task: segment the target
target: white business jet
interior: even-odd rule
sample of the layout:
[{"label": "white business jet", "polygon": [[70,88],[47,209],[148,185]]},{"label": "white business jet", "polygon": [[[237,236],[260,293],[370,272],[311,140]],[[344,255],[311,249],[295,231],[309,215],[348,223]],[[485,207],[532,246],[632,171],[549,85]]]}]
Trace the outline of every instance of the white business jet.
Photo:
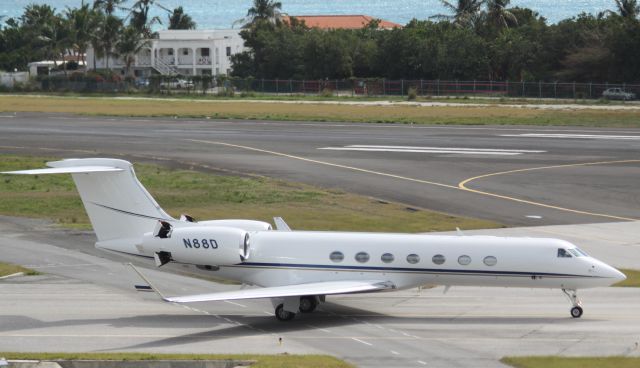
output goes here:
[{"label": "white business jet", "polygon": [[216,272],[221,277],[260,287],[227,292],[162,298],[169,302],[182,303],[264,298],[270,298],[275,308],[276,319],[283,321],[291,320],[298,312],[310,313],[329,295],[388,291],[412,288],[424,285],[547,288],[561,289],[571,301],[571,317],[578,318],[584,313],[577,295],[577,289],[611,285],[626,278],[624,274],[587,254],[569,242],[556,239],[479,236],[301,231],[292,231],[280,217],[275,219],[276,231],[269,223],[249,220],[230,220],[196,221],[188,215],[175,220],[162,209],[137,179],[132,164],[124,160],[95,158],[91,159],[70,159],[48,163],[49,168],[10,172],[10,174],[29,174],[34,175],[67,173],[72,175],[97,237],[96,247],[115,252],[155,259],[157,267],[172,262],[193,265]]}]

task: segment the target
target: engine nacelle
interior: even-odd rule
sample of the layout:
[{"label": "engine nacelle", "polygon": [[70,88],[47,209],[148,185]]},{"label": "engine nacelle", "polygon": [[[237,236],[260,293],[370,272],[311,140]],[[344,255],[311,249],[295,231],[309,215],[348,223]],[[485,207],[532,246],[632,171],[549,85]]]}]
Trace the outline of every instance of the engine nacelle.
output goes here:
[{"label": "engine nacelle", "polygon": [[164,238],[157,236],[157,233],[150,232],[145,234],[140,249],[145,254],[152,255],[159,253],[164,256],[170,255],[171,261],[201,265],[231,265],[239,263],[248,258],[250,254],[249,235],[246,231],[237,228],[204,226],[191,226],[172,229],[168,235]]}]

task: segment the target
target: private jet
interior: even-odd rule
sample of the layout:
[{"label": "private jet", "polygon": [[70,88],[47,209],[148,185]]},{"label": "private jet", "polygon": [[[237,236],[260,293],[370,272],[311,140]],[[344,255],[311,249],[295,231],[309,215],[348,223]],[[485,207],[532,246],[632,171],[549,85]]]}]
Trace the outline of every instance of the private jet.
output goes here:
[{"label": "private jet", "polygon": [[[614,268],[590,256],[573,244],[559,239],[453,235],[308,231],[294,231],[280,218],[275,218],[275,230],[268,222],[238,219],[197,221],[187,214],[175,219],[166,213],[137,179],[132,164],[124,160],[105,158],[64,159],[47,163],[48,168],[8,172],[4,174],[42,175],[47,174],[71,174],[97,237],[95,247],[114,252],[153,259],[157,267],[173,262],[192,265],[215,272],[219,277],[254,286],[233,291],[169,297],[160,294],[165,301],[175,303],[205,302],[265,298],[271,299],[277,320],[289,321],[298,313],[310,313],[330,295],[358,293],[387,292],[429,285],[458,286],[549,288],[562,290],[571,303],[570,316],[577,319],[584,313],[576,291],[585,288],[607,286],[625,279],[625,275]],[[152,284],[140,273],[147,283]]]}]

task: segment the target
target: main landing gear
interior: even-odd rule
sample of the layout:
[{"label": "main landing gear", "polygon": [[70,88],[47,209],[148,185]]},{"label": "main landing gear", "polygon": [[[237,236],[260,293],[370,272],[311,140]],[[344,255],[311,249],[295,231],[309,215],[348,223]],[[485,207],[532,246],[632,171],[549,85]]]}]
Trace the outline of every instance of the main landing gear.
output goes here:
[{"label": "main landing gear", "polygon": [[577,296],[577,290],[566,289],[562,289],[563,292],[567,297],[572,305],[572,307],[570,311],[571,316],[574,318],[579,318],[583,315],[583,310],[581,306],[581,302]]},{"label": "main landing gear", "polygon": [[296,310],[302,313],[312,313],[317,307],[319,303],[322,298],[315,296],[303,296],[301,297],[292,297],[284,298],[284,302],[277,305],[275,309],[275,314],[276,318],[280,321],[290,321],[295,317],[296,313],[291,310]]}]

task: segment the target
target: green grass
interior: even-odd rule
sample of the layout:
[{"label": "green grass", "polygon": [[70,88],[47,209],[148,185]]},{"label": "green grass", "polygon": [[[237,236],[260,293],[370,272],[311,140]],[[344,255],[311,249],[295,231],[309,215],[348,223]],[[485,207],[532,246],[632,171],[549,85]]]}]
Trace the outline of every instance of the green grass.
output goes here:
[{"label": "green grass", "polygon": [[500,360],[504,363],[517,368],[635,368],[640,367],[640,358],[636,357],[567,357],[545,356],[539,357],[506,357]]},{"label": "green grass", "polygon": [[40,274],[36,271],[28,269],[18,265],[4,263],[0,263],[0,277],[22,272],[26,275],[37,275]]},{"label": "green grass", "polygon": [[[387,203],[370,198],[334,190],[327,190],[312,186],[261,177],[244,177],[212,174],[188,170],[176,170],[154,165],[136,164],[135,169],[140,180],[167,212],[177,217],[184,212],[202,220],[209,219],[240,218],[271,222],[274,216],[282,216],[292,228],[302,230],[330,230],[396,232],[420,232],[453,230],[457,227],[463,229],[496,228],[502,225],[488,221],[454,216],[426,210],[414,211],[399,203]],[[84,229],[90,228],[88,219],[70,176],[65,175],[18,176],[0,175],[0,215],[49,219],[63,226]],[[0,156],[0,171],[6,171],[42,167],[52,158],[16,156]]]},{"label": "green grass", "polygon": [[290,355],[286,354],[278,355],[235,355],[175,354],[120,353],[30,353],[0,352],[0,357],[15,360],[43,360],[47,361],[54,360],[116,360],[120,361],[145,360],[256,360],[255,364],[251,365],[252,368],[352,368],[352,365],[333,357],[322,355]]},{"label": "green grass", "polygon": [[[168,99],[154,98],[121,99],[104,97],[23,96],[0,95],[0,112],[35,112],[68,113],[89,115],[183,117],[225,119],[249,119],[303,121],[326,121],[413,124],[467,124],[471,125],[490,124],[599,126],[614,127],[640,127],[640,112],[633,110],[609,110],[599,109],[577,110],[548,110],[532,107],[511,107],[504,104],[497,104],[497,100],[480,107],[467,105],[427,107],[423,106],[399,105],[384,106],[376,105],[318,104],[313,103],[299,104],[274,101],[255,102],[236,100],[177,98]],[[461,100],[468,103],[474,100]]]},{"label": "green grass", "polygon": [[621,269],[620,271],[624,273],[627,277],[627,279],[623,281],[613,285],[613,286],[620,287],[640,287],[640,271],[636,270],[626,269]]}]

